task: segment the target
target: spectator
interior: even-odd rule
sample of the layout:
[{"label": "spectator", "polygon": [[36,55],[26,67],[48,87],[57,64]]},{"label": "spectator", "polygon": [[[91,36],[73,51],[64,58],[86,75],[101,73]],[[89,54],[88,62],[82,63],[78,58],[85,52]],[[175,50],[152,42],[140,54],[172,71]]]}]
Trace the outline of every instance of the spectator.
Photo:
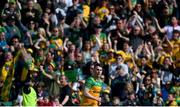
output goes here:
[{"label": "spectator", "polygon": [[[179,76],[180,66],[179,61],[180,57],[179,36],[179,2],[176,0],[5,0],[0,2],[1,7],[0,24],[0,105],[5,106],[27,105],[40,106],[76,106],[80,105],[95,106],[104,106],[108,105],[119,106],[126,106],[130,105],[137,106],[151,106],[174,105],[179,105]],[[35,85],[30,86],[29,80]]]},{"label": "spectator", "polygon": [[61,85],[60,100],[60,105],[63,106],[67,106],[72,105],[71,98],[71,89],[68,84],[68,80],[66,76],[62,75],[60,78],[60,81],[59,81]]}]

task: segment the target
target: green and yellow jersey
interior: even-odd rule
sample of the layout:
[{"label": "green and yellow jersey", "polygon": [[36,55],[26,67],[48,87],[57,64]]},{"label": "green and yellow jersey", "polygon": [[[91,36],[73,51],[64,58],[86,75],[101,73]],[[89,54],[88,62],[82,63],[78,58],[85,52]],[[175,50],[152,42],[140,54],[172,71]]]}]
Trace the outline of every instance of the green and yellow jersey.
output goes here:
[{"label": "green and yellow jersey", "polygon": [[[100,92],[101,94],[103,82],[100,80],[96,80],[92,77],[90,77],[86,80],[85,84],[85,88],[88,88],[89,89],[89,93],[93,96],[98,98],[99,96],[100,98]],[[84,106],[98,106],[98,101],[97,101],[93,99],[87,98],[87,97],[83,95],[82,101],[81,105]]]}]

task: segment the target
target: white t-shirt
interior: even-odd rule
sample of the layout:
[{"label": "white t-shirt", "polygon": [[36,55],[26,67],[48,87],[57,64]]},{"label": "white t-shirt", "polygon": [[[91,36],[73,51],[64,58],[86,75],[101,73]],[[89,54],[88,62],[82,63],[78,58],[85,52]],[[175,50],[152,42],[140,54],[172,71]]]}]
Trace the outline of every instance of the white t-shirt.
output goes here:
[{"label": "white t-shirt", "polygon": [[180,26],[179,25],[175,27],[168,25],[164,27],[164,29],[167,33],[167,35],[168,39],[172,39],[173,33],[172,35],[173,30],[177,30],[180,31]]}]

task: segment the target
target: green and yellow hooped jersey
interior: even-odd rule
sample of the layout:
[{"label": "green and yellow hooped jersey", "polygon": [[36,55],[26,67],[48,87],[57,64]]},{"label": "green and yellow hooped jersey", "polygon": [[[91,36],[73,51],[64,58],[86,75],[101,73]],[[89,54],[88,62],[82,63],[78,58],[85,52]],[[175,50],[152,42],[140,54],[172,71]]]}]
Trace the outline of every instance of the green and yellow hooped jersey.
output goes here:
[{"label": "green and yellow hooped jersey", "polygon": [[[96,81],[93,77],[89,77],[86,81],[85,85],[86,86],[84,87],[89,89],[89,92],[92,96],[99,97],[102,90],[102,88],[103,82],[100,80]],[[84,96],[83,97],[81,105],[84,106],[98,106],[98,101],[88,98]]]}]

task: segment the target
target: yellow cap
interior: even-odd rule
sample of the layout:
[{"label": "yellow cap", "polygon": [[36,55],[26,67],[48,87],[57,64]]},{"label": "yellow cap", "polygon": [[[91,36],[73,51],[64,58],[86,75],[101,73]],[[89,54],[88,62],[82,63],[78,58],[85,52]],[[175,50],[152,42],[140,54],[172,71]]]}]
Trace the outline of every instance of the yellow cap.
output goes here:
[{"label": "yellow cap", "polygon": [[102,91],[105,93],[108,93],[109,95],[110,91],[106,89],[107,90]]},{"label": "yellow cap", "polygon": [[114,49],[109,49],[109,52],[113,52],[114,53],[115,52]]},{"label": "yellow cap", "polygon": [[27,52],[30,52],[32,55],[33,51],[30,47],[29,49],[28,47]]},{"label": "yellow cap", "polygon": [[55,64],[52,62],[49,64],[54,68],[55,68]]},{"label": "yellow cap", "polygon": [[116,54],[122,56],[123,60],[125,57],[125,53],[122,51],[117,51]]}]

